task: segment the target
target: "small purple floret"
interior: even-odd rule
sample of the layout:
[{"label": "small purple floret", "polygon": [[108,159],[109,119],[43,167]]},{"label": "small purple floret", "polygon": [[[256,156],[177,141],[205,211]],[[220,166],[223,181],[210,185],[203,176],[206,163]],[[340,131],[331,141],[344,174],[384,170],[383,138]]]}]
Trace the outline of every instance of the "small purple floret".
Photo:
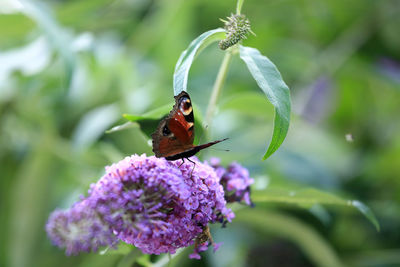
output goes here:
[{"label": "small purple floret", "polygon": [[[243,202],[251,206],[253,205],[250,198],[250,185],[254,183],[254,179],[250,178],[248,170],[237,163],[231,163],[226,169],[220,165],[220,160],[216,158],[212,158],[209,163],[214,169],[216,173],[220,178],[220,182],[223,186],[225,191],[225,198],[228,203],[233,202]],[[228,221],[230,221],[228,216]]]}]

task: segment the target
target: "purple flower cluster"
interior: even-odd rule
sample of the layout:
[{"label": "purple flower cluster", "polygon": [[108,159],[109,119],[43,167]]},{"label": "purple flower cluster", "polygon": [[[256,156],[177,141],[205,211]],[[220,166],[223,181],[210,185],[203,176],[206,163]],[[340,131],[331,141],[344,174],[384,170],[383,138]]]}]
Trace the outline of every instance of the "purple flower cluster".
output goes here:
[{"label": "purple flower cluster", "polygon": [[97,251],[99,247],[108,245],[112,246],[116,244],[117,240],[111,229],[104,224],[101,219],[95,211],[94,209],[88,208],[88,200],[86,198],[80,202],[76,203],[73,207],[65,211],[59,210],[54,211],[51,215],[46,226],[46,230],[50,239],[52,240],[54,244],[65,249],[67,255],[72,255],[77,254],[82,251],[90,252],[91,251]]},{"label": "purple flower cluster", "polygon": [[250,185],[254,183],[254,179],[250,178],[248,170],[237,163],[231,163],[226,169],[220,165],[220,160],[217,158],[213,158],[210,160],[210,164],[215,170],[217,175],[220,179],[220,184],[222,184],[224,188],[225,192],[225,198],[228,203],[235,202],[243,202],[250,206],[254,206],[250,199]]},{"label": "purple flower cluster", "polygon": [[[168,253],[175,253],[176,249],[189,246],[196,242],[201,241],[195,249],[195,254],[204,250],[207,246],[209,241],[216,247],[212,240],[210,235],[203,239],[199,240],[210,223],[231,221],[234,216],[233,212],[226,207],[226,201],[224,197],[224,189],[220,182],[220,177],[213,168],[192,158],[196,163],[195,167],[190,163],[171,162],[160,158],[132,155],[111,166],[106,168],[106,174],[95,184],[91,186],[88,196],[66,211],[55,211],[50,217],[46,227],[47,233],[55,245],[66,249],[67,254],[76,254],[82,251],[95,251],[101,246],[112,246],[120,240],[138,247],[144,253],[153,254]],[[239,184],[231,179],[228,183],[235,187]]]}]

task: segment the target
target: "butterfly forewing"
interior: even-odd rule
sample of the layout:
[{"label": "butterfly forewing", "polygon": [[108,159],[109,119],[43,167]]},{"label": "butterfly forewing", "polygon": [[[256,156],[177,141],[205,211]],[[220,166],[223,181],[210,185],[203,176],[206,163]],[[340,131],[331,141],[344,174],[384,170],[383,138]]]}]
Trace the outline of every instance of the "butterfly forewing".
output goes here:
[{"label": "butterfly forewing", "polygon": [[157,157],[164,157],[168,160],[174,160],[188,158],[194,155],[201,150],[226,140],[227,139],[220,140],[197,146],[193,146],[194,136],[194,118],[192,104],[189,95],[184,91],[175,97],[175,104],[169,115],[161,121],[155,133],[152,134],[153,147],[153,151]]},{"label": "butterfly forewing", "polygon": [[155,133],[152,134],[153,147],[153,151],[157,157],[166,157],[180,153],[193,147],[194,135],[194,120],[193,111],[189,95],[184,91],[175,97],[175,104],[169,115],[161,121]]}]

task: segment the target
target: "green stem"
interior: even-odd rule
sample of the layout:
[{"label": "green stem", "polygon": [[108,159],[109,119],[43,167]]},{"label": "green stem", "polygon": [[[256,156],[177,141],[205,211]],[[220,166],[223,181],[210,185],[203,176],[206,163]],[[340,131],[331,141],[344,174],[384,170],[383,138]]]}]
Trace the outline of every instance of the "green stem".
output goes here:
[{"label": "green stem", "polygon": [[211,119],[214,115],[216,107],[216,104],[218,99],[224,83],[227,75],[229,64],[232,58],[232,53],[229,49],[225,54],[224,58],[222,62],[215,81],[210,99],[207,109],[206,116],[206,118],[204,122],[205,126],[209,126],[211,122]]},{"label": "green stem", "polygon": [[[217,102],[228,72],[229,64],[232,58],[232,53],[231,49],[230,49],[226,51],[224,58],[222,62],[216,79],[213,87],[212,94],[210,98],[206,113],[206,118],[204,122],[204,126],[209,126],[211,122],[211,119],[214,115],[216,107]],[[244,0],[239,0],[237,1],[236,12],[239,16],[240,14],[241,10]]]},{"label": "green stem", "polygon": [[239,15],[240,15],[242,6],[244,1],[245,0],[238,0],[237,3],[236,10],[236,14]]}]

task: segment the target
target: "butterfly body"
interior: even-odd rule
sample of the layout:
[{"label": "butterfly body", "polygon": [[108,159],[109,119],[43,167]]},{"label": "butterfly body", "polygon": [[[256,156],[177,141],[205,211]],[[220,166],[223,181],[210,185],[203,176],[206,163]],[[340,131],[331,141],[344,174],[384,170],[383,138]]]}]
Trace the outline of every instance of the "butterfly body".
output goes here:
[{"label": "butterfly body", "polygon": [[194,119],[193,110],[190,97],[186,92],[182,91],[179,95],[175,96],[175,104],[169,115],[160,122],[155,132],[151,135],[152,137],[153,151],[156,157],[164,157],[168,160],[177,160],[191,157],[201,150],[225,140],[227,139],[219,140],[205,144],[199,145],[197,146],[193,145],[194,139]]}]

